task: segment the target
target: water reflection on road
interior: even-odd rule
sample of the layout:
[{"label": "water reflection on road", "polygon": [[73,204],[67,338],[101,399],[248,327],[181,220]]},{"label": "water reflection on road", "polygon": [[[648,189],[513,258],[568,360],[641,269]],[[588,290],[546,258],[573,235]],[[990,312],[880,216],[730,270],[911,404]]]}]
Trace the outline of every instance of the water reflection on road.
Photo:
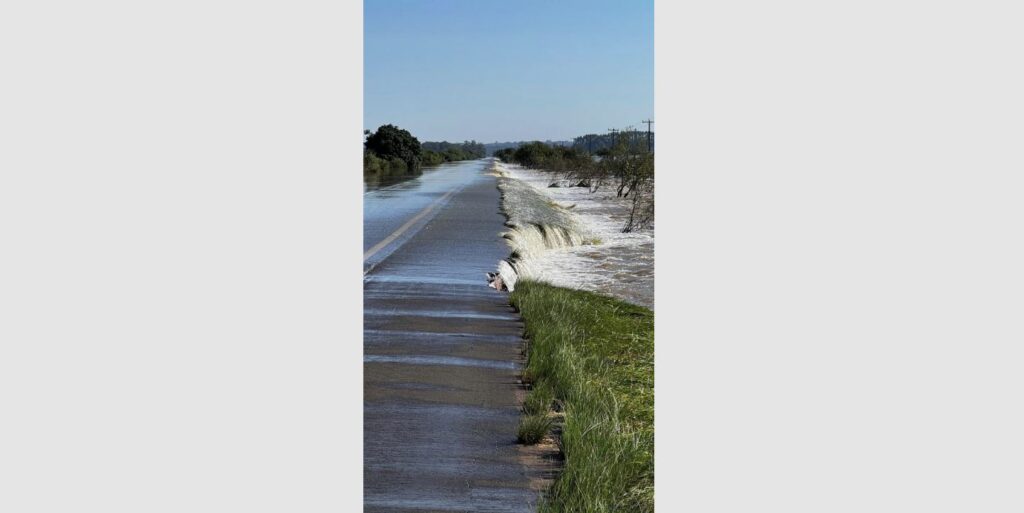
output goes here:
[{"label": "water reflection on road", "polygon": [[[514,440],[520,413],[516,394],[523,347],[522,322],[503,294],[487,287],[484,274],[509,252],[500,234],[504,228],[495,178],[485,173],[486,160],[440,166],[415,178],[366,192],[364,196],[364,252],[379,260],[364,271],[364,382],[364,512],[457,511],[525,513],[535,510],[539,481],[552,473],[550,464],[531,463]],[[405,234],[378,251],[398,230]]]},{"label": "water reflection on road", "polygon": [[444,164],[436,167],[423,169],[422,174],[383,184],[364,184],[363,209],[363,250],[366,252],[403,228],[405,224],[420,214],[425,214],[412,226],[401,232],[401,237],[380,251],[376,251],[364,264],[370,267],[382,260],[435,215],[438,210],[424,211],[447,194],[460,188],[478,178],[485,165],[485,161],[477,160]]}]

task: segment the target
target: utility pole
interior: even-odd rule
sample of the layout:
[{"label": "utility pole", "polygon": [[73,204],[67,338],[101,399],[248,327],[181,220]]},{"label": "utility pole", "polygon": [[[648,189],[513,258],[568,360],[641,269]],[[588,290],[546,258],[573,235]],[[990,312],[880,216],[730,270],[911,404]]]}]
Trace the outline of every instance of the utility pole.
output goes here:
[{"label": "utility pole", "polygon": [[611,147],[613,148],[615,147],[616,137],[617,132],[618,134],[618,129],[611,128],[607,130],[611,133]]},{"label": "utility pole", "polygon": [[651,124],[653,124],[652,120],[648,119],[641,122],[647,124],[647,135],[648,151],[650,152],[653,150],[652,145]]}]

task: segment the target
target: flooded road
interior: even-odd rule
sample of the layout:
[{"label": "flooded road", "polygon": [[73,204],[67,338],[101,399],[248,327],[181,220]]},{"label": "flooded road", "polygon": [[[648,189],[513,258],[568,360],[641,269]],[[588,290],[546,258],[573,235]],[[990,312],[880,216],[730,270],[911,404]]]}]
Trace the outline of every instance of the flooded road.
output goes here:
[{"label": "flooded road", "polygon": [[364,511],[371,512],[431,511],[522,512],[535,510],[541,466],[530,463],[515,441],[519,412],[516,396],[522,355],[522,323],[503,295],[487,287],[484,274],[509,252],[500,236],[505,218],[499,213],[499,195],[494,177],[486,174],[487,160],[450,164],[424,173],[421,177],[364,194]]},{"label": "flooded road", "polygon": [[[482,160],[448,164],[426,169],[421,175],[398,181],[382,187],[365,185],[363,204],[364,271],[384,259],[426,223],[453,194],[474,179],[483,165]],[[379,247],[382,242],[387,242],[384,247]],[[405,225],[407,229],[399,231]],[[380,248],[371,252],[376,247]]]}]

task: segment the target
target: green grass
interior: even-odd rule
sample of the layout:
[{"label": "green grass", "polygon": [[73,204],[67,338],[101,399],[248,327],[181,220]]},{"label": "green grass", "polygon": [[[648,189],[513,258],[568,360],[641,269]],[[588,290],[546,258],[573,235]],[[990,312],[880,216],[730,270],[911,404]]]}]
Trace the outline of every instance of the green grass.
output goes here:
[{"label": "green grass", "polygon": [[[540,512],[653,512],[654,454],[654,376],[653,311],[596,294],[521,280],[509,298],[525,320],[528,343],[528,361],[525,374],[534,387],[531,396],[549,388],[555,399],[564,406],[565,420],[561,432],[561,449],[565,458],[564,467],[541,507]],[[531,405],[527,396],[526,415],[539,415],[537,404]],[[543,397],[534,402],[543,404]]]},{"label": "green grass", "polygon": [[534,386],[524,402],[524,410],[527,415],[533,415],[546,414],[550,409],[555,398],[553,389],[549,384],[543,383],[538,386]]},{"label": "green grass", "polygon": [[553,424],[553,419],[545,413],[524,416],[521,420],[518,429],[518,434],[517,438],[519,442],[528,445],[536,444],[542,440],[550,430]]}]

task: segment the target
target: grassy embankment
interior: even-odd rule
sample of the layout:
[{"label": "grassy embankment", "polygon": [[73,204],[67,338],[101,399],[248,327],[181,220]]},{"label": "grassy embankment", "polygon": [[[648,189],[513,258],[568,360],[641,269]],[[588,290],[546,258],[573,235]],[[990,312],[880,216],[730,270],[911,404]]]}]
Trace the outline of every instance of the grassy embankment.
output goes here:
[{"label": "grassy embankment", "polygon": [[525,414],[519,432],[522,443],[536,443],[560,416],[551,411],[552,405],[564,414],[560,439],[564,466],[540,512],[653,512],[654,478],[654,376],[653,311],[590,292],[560,288],[536,282],[521,281],[510,296],[511,302],[520,312],[526,324],[528,361],[523,380],[533,385],[524,405]]}]

